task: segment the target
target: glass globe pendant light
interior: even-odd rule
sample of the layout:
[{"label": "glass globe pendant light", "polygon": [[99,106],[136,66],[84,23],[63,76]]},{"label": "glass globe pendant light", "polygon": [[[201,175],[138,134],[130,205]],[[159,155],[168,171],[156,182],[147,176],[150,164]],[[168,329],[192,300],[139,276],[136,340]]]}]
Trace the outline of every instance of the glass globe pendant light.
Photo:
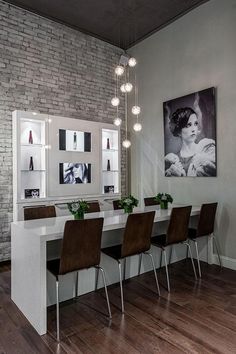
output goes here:
[{"label": "glass globe pendant light", "polygon": [[120,101],[118,97],[113,97],[111,100],[111,102],[112,106],[117,107],[119,105]]},{"label": "glass globe pendant light", "polygon": [[122,119],[118,117],[117,117],[113,120],[113,124],[118,127],[119,126],[122,124]]},{"label": "glass globe pendant light", "polygon": [[132,145],[131,144],[130,140],[126,139],[122,142],[122,146],[127,149],[128,148]]},{"label": "glass globe pendant light", "polygon": [[135,105],[132,107],[132,113],[135,115],[139,115],[141,111],[141,108],[139,106]]},{"label": "glass globe pendant light", "polygon": [[125,84],[125,89],[127,93],[130,93],[132,91],[133,87],[132,83],[128,82]]},{"label": "glass globe pendant light", "polygon": [[128,63],[129,66],[131,67],[135,67],[137,63],[136,59],[134,57],[130,57],[132,58],[129,58]]},{"label": "glass globe pendant light", "polygon": [[141,123],[137,122],[136,122],[133,126],[134,131],[139,132],[142,130],[142,126]]},{"label": "glass globe pendant light", "polygon": [[125,70],[123,66],[119,65],[115,68],[115,73],[118,77],[119,76],[123,75],[124,71]]}]

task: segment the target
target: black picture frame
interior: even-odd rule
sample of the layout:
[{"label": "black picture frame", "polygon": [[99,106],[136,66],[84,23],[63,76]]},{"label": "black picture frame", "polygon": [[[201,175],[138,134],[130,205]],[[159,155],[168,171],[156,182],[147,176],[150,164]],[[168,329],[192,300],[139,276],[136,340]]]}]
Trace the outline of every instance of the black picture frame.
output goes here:
[{"label": "black picture frame", "polygon": [[24,191],[25,199],[35,198],[39,198],[40,196],[40,189],[36,189],[38,188],[34,189],[25,189]]},{"label": "black picture frame", "polygon": [[163,102],[164,138],[164,172],[166,177],[217,177],[217,171],[216,136],[216,104],[215,100],[216,90],[213,86],[210,88],[192,93],[184,96]]}]

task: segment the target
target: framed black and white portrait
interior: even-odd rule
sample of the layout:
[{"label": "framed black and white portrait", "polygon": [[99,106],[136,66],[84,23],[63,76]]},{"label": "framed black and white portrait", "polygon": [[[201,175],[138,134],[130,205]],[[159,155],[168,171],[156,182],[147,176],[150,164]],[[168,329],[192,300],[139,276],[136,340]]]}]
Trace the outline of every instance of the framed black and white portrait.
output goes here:
[{"label": "framed black and white portrait", "polygon": [[59,166],[59,174],[60,184],[84,184],[91,183],[91,164],[89,163],[60,163]]},{"label": "framed black and white portrait", "polygon": [[196,92],[179,98],[173,99],[163,103],[164,119],[164,151],[165,176],[172,177],[172,176],[179,177],[191,176],[194,177],[216,177],[216,122],[215,99],[215,88],[211,88]]}]

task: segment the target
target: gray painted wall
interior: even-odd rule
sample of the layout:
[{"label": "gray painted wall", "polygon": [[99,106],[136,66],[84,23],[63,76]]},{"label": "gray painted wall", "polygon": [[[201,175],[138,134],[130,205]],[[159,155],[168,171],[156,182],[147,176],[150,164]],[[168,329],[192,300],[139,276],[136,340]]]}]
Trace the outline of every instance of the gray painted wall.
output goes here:
[{"label": "gray painted wall", "polygon": [[[160,191],[172,193],[175,202],[198,204],[209,201],[219,201],[217,217],[216,233],[219,240],[222,255],[236,259],[236,112],[236,0],[211,0],[145,40],[129,51],[138,59],[138,72],[140,103],[143,109],[142,118],[143,130],[140,135],[132,135],[131,164],[131,179],[132,193],[140,198],[153,195]],[[218,176],[214,178],[170,178],[164,177],[164,168],[163,159],[164,151],[163,118],[162,103],[167,100],[200,90],[213,86],[217,87],[217,148]]]},{"label": "gray painted wall", "polygon": [[[64,26],[12,6],[0,1],[0,261],[10,258],[10,223],[12,219],[12,121],[11,112],[17,109],[53,114],[60,116],[111,123],[115,114],[115,110],[109,102],[114,92],[114,67],[118,62],[121,50],[117,48]],[[121,163],[122,175],[122,194],[126,189],[126,155],[123,150]]]}]

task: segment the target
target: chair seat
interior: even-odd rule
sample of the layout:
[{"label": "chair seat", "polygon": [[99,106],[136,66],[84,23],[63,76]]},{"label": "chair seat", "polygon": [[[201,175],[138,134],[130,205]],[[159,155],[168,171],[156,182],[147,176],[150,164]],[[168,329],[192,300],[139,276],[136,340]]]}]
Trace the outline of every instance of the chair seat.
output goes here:
[{"label": "chair seat", "polygon": [[122,246],[121,244],[119,245],[112,246],[110,247],[104,248],[101,250],[102,252],[116,260],[123,258],[121,256],[121,250]]},{"label": "chair seat", "polygon": [[188,238],[193,239],[195,239],[197,236],[197,230],[193,228],[189,228],[188,231]]},{"label": "chair seat", "polygon": [[59,258],[57,259],[47,261],[47,269],[56,277],[58,277],[59,273],[60,264],[60,260]]},{"label": "chair seat", "polygon": [[151,238],[151,244],[153,244],[158,247],[162,247],[161,248],[166,246],[167,244],[167,239],[165,234],[160,234],[162,235],[158,235]]}]

